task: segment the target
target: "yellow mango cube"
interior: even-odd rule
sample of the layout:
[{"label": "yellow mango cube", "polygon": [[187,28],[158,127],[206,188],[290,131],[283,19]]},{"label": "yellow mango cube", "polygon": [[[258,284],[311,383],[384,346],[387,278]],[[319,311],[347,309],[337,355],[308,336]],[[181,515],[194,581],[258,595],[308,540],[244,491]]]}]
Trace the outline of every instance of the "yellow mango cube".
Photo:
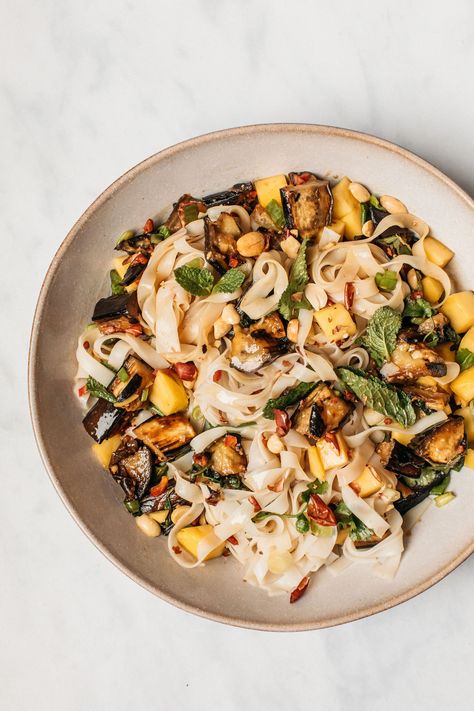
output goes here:
[{"label": "yellow mango cube", "polygon": [[433,304],[439,302],[443,294],[444,290],[442,284],[438,280],[434,278],[429,276],[425,276],[422,280],[422,285],[424,297],[427,301]]},{"label": "yellow mango cube", "polygon": [[[177,541],[180,546],[197,559],[198,557],[198,545],[204,538],[212,532],[213,526],[209,524],[202,525],[185,527],[177,533]],[[220,556],[224,550],[226,543],[225,541],[220,544],[206,556],[204,560],[208,560]]]},{"label": "yellow mango cube", "polygon": [[474,418],[469,407],[465,407],[455,411],[454,414],[458,416],[462,416],[464,420],[465,430],[467,439],[469,443],[474,443]]},{"label": "yellow mango cube", "polygon": [[171,415],[187,408],[188,404],[188,397],[182,381],[168,370],[158,370],[156,374],[154,382],[149,393],[149,401],[165,415]]},{"label": "yellow mango cube", "polygon": [[336,467],[341,467],[347,464],[349,460],[347,446],[345,441],[341,433],[337,431],[336,436],[338,446],[336,447],[334,443],[327,439],[322,438],[317,442],[316,446],[318,450],[323,469],[326,471]]},{"label": "yellow mango cube", "polygon": [[326,478],[326,473],[322,463],[321,457],[317,446],[310,446],[307,451],[308,464],[310,472],[314,477],[322,481]]},{"label": "yellow mango cube", "polygon": [[345,228],[344,230],[344,234],[346,238],[351,240],[358,236],[362,234],[362,228],[361,217],[360,204],[356,208],[346,215],[341,218],[341,220],[344,224]]},{"label": "yellow mango cube", "polygon": [[392,432],[392,438],[398,442],[403,445],[408,445],[411,440],[415,436],[406,433]]},{"label": "yellow mango cube", "polygon": [[371,496],[377,492],[382,488],[383,483],[377,471],[371,465],[366,465],[363,471],[355,480],[350,483],[351,488],[362,498],[366,498]]},{"label": "yellow mango cube", "polygon": [[281,201],[280,188],[285,187],[287,184],[286,176],[282,174],[256,180],[254,183],[259,203],[264,209],[273,199],[281,206]]},{"label": "yellow mango cube", "polygon": [[426,256],[433,263],[442,268],[444,268],[454,256],[454,252],[447,247],[440,241],[432,237],[427,237],[423,244]]},{"label": "yellow mango cube", "polygon": [[440,310],[450,321],[452,326],[457,333],[463,333],[469,330],[474,324],[474,293],[471,291],[464,291],[451,294],[442,305]]},{"label": "yellow mango cube", "polygon": [[467,403],[474,399],[474,366],[473,366],[460,373],[461,374],[450,383],[451,389],[461,402]]},{"label": "yellow mango cube", "polygon": [[92,450],[102,466],[107,469],[112,455],[120,445],[121,441],[121,436],[117,434],[110,438],[103,440],[100,444],[95,442],[92,446]]},{"label": "yellow mango cube", "polygon": [[466,454],[464,461],[464,466],[465,466],[471,469],[474,469],[474,449],[472,449],[468,448]]},{"label": "yellow mango cube", "polygon": [[455,350],[451,350],[451,343],[444,343],[435,347],[435,351],[447,362],[455,362],[456,352]]},{"label": "yellow mango cube", "polygon": [[356,333],[356,326],[348,310],[341,304],[337,303],[315,312],[314,317],[317,323],[327,338],[331,342],[335,342],[344,340]]},{"label": "yellow mango cube", "polygon": [[459,345],[459,349],[467,349],[474,353],[474,325],[466,333],[461,340]]},{"label": "yellow mango cube", "polygon": [[352,181],[347,177],[345,177],[332,188],[333,204],[332,215],[337,221],[357,208],[360,212],[360,205],[348,188]]}]

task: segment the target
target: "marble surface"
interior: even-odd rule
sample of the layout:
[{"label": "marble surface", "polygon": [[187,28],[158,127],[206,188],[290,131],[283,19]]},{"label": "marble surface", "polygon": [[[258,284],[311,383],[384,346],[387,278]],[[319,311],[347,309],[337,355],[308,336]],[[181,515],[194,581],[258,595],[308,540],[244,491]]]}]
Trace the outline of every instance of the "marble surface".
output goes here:
[{"label": "marble surface", "polygon": [[91,545],[67,513],[48,480],[35,447],[28,415],[26,387],[27,342],[35,303],[45,270],[65,233],[94,197],[127,168],[167,145],[215,129],[251,123],[285,121],[325,123],[367,131],[402,144],[429,159],[472,193],[473,123],[472,67],[472,4],[464,0],[449,5],[429,2],[341,0],[337,3],[214,0],[130,1],[19,0],[1,5],[0,122],[1,134],[0,209],[4,248],[1,365],[3,404],[1,416],[3,503],[0,519],[0,678],[0,706],[4,711],[123,710],[136,706],[162,709],[299,709],[313,704],[320,709],[454,709],[469,707],[474,627],[473,558],[424,595],[380,615],[332,630],[286,635],[233,629],[190,616],[153,597],[124,576]]}]

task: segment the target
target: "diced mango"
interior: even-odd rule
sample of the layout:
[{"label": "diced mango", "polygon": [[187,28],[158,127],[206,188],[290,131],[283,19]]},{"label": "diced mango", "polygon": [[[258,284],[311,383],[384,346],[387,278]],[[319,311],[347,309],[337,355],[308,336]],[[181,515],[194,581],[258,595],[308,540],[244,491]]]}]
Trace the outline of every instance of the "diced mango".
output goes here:
[{"label": "diced mango", "polygon": [[107,469],[112,455],[120,445],[121,441],[121,436],[117,434],[110,438],[103,440],[100,444],[95,442],[92,446],[93,451],[102,466]]},{"label": "diced mango", "polygon": [[459,349],[467,349],[474,353],[474,325],[466,333],[461,340],[459,345]]},{"label": "diced mango", "polygon": [[356,208],[360,211],[360,205],[356,199],[349,190],[349,186],[352,181],[347,177],[345,177],[332,188],[333,202],[333,207],[332,214],[334,219],[338,220],[348,214]]},{"label": "diced mango", "polygon": [[464,291],[450,295],[446,300],[441,307],[441,311],[450,321],[452,326],[457,333],[463,333],[469,330],[474,324],[474,293],[471,291]]},{"label": "diced mango", "polygon": [[429,276],[425,276],[422,280],[422,285],[424,297],[426,300],[433,304],[439,302],[442,296],[444,290],[442,284],[438,280],[434,278]]},{"label": "diced mango", "polygon": [[355,480],[350,483],[351,488],[362,498],[366,498],[378,492],[382,487],[383,483],[377,471],[371,465],[366,465],[363,471]]},{"label": "diced mango", "polygon": [[454,252],[447,247],[440,241],[432,237],[427,237],[423,244],[426,255],[428,259],[439,267],[444,268],[454,256]]},{"label": "diced mango", "polygon": [[359,202],[356,207],[349,213],[343,216],[341,219],[345,227],[344,232],[345,238],[352,240],[357,236],[362,234],[361,211]]},{"label": "diced mango", "polygon": [[312,446],[307,449],[308,464],[310,472],[313,476],[321,481],[325,479],[326,473],[322,463],[321,457],[317,446]]},{"label": "diced mango", "polygon": [[149,393],[149,400],[165,415],[171,415],[187,408],[188,404],[188,397],[182,381],[168,370],[158,370],[156,374],[154,383]]},{"label": "diced mango", "polygon": [[464,466],[465,466],[471,469],[474,469],[474,449],[472,449],[468,448],[465,457],[464,462]]},{"label": "diced mango", "polygon": [[392,438],[401,444],[406,446],[411,440],[415,436],[406,433],[392,432]]},{"label": "diced mango", "polygon": [[[177,541],[179,545],[196,558],[198,558],[198,546],[201,540],[202,540],[213,531],[213,526],[209,524],[202,525],[185,527],[177,533]],[[204,560],[208,560],[220,556],[224,550],[226,543],[224,541],[208,554]]]},{"label": "diced mango", "polygon": [[465,430],[467,439],[469,443],[474,443],[474,418],[469,407],[465,407],[455,411],[454,414],[460,416],[464,417]]},{"label": "diced mango", "polygon": [[337,431],[336,436],[338,446],[336,448],[335,444],[328,439],[324,438],[320,439],[316,444],[324,471],[327,471],[336,467],[342,467],[349,462],[347,446],[345,441],[341,433]]},{"label": "diced mango", "polygon": [[315,312],[314,317],[319,326],[329,341],[334,342],[343,340],[355,334],[356,332],[356,325],[347,309],[341,304],[337,303]]},{"label": "diced mango", "polygon": [[447,362],[455,362],[456,352],[455,350],[451,350],[452,343],[444,343],[435,347],[436,352]]},{"label": "diced mango", "polygon": [[452,390],[462,403],[467,403],[474,399],[474,366],[473,366],[460,373],[461,374],[450,383]]},{"label": "diced mango", "polygon": [[262,207],[266,208],[269,203],[274,200],[281,205],[281,201],[280,188],[285,187],[287,184],[286,176],[282,174],[260,179],[255,181],[255,187],[259,203]]}]

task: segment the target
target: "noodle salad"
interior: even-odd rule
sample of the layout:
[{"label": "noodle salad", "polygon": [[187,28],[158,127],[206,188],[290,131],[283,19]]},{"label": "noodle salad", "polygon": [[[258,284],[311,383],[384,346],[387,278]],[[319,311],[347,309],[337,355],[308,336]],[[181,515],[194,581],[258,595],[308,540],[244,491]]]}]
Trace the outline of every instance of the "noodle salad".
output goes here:
[{"label": "noodle salad", "polygon": [[182,195],[165,222],[149,218],[141,230],[128,230],[119,237],[110,275],[110,295],[100,298],[78,342],[75,392],[86,412],[83,422],[99,461],[126,493],[124,503],[145,536],[166,535],[169,553],[179,565],[190,569],[220,555],[233,555],[242,566],[243,579],[273,595],[287,593],[293,603],[306,591],[312,573],[323,567],[335,575],[352,565],[364,565],[370,573],[388,579],[396,574],[404,548],[403,536],[433,500],[440,507],[456,498],[450,487],[451,472],[474,464],[474,452],[467,445],[474,437],[474,292],[453,293],[446,267],[454,253],[431,234],[428,225],[393,196],[371,194],[366,187],[345,177],[334,185],[305,170],[256,180],[201,198]]}]

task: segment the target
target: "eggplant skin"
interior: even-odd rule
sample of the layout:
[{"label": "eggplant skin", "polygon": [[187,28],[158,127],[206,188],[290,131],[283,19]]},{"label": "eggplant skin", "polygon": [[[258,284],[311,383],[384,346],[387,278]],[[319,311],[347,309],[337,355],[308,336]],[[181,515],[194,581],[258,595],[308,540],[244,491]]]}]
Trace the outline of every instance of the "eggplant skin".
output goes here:
[{"label": "eggplant skin", "polygon": [[295,430],[312,441],[321,437],[327,432],[334,432],[344,424],[354,409],[354,405],[338,395],[325,383],[321,383],[300,403],[292,418],[292,425]]},{"label": "eggplant skin", "polygon": [[134,321],[138,321],[139,315],[139,309],[136,292],[114,295],[101,299],[96,303],[92,317],[92,321],[104,321],[124,316],[128,317]]},{"label": "eggplant skin", "polygon": [[193,439],[196,434],[188,418],[182,415],[170,415],[168,416],[156,416],[147,420],[134,429],[135,436],[139,439],[155,453],[159,461],[166,461],[167,455],[187,444]]},{"label": "eggplant skin", "polygon": [[154,378],[153,369],[136,356],[131,355],[125,361],[121,367],[129,374],[129,379],[125,383],[116,375],[109,388],[113,395],[117,398],[116,407],[123,407],[129,411],[133,411],[141,408],[143,404],[140,399],[142,392],[153,384]]},{"label": "eggplant skin", "polygon": [[394,502],[394,507],[402,516],[406,514],[410,509],[414,507],[420,503],[428,497],[430,492],[429,490],[424,490],[412,493],[405,497],[403,497]]},{"label": "eggplant skin", "polygon": [[209,208],[218,205],[239,205],[243,207],[249,212],[253,210],[257,201],[255,188],[252,182],[237,183],[228,190],[208,195],[201,198],[202,202]]},{"label": "eggplant skin", "polygon": [[208,450],[210,454],[210,465],[213,470],[222,476],[239,475],[243,474],[247,468],[247,458],[242,446],[240,435],[232,433],[229,437],[232,437],[236,441],[234,446],[227,444],[227,435],[225,435],[211,444]]},{"label": "eggplant skin", "polygon": [[299,185],[291,185],[281,188],[280,191],[286,223],[289,229],[297,229],[302,238],[316,239],[319,229],[330,223],[332,210],[332,194],[327,180],[310,180]]},{"label": "eggplant skin", "polygon": [[428,388],[417,385],[402,386],[402,390],[408,394],[412,401],[422,409],[427,409],[431,411],[440,411],[444,409],[449,402],[450,398],[449,393],[441,388],[437,390],[433,388]]},{"label": "eggplant skin", "polygon": [[[153,458],[151,452],[147,447],[143,446],[133,454],[121,460],[119,464],[119,474],[117,478],[121,477],[131,479],[134,484],[134,493],[136,498],[140,499],[144,494],[147,488],[151,478],[153,469]],[[126,493],[129,493],[130,484]]]},{"label": "eggplant skin", "polygon": [[394,439],[377,444],[376,451],[384,467],[398,475],[403,475],[413,478],[417,478],[421,476],[423,469],[428,463],[407,447]]},{"label": "eggplant skin", "polygon": [[424,344],[411,341],[412,331],[400,332],[397,341],[397,345],[391,356],[392,362],[397,366],[398,371],[387,376],[387,380],[391,383],[402,384],[406,384],[415,383],[418,378],[423,376],[442,377],[447,374],[447,367],[443,358],[435,351]]},{"label": "eggplant skin", "polygon": [[233,260],[234,267],[244,261],[238,251],[236,239],[233,235],[223,231],[221,227],[222,221],[219,217],[217,221],[213,222],[207,217],[204,218],[205,245],[205,260],[221,274],[224,274],[230,267],[229,260]]},{"label": "eggplant skin", "polygon": [[231,344],[231,354],[230,365],[240,371],[248,373],[254,372],[267,365],[284,353],[288,352],[290,345],[281,319],[277,311],[267,316],[261,321],[250,325],[248,328],[244,329],[237,326],[234,329],[234,334]]},{"label": "eggplant skin", "polygon": [[459,416],[452,416],[443,422],[422,433],[413,439],[410,443],[410,449],[414,449],[419,455],[434,464],[454,466],[465,454],[467,445],[463,418]]},{"label": "eggplant skin", "polygon": [[87,413],[83,419],[83,424],[88,434],[99,444],[104,440],[116,434],[126,427],[130,419],[130,414],[123,409],[115,407],[114,404],[100,398],[91,409]]}]

